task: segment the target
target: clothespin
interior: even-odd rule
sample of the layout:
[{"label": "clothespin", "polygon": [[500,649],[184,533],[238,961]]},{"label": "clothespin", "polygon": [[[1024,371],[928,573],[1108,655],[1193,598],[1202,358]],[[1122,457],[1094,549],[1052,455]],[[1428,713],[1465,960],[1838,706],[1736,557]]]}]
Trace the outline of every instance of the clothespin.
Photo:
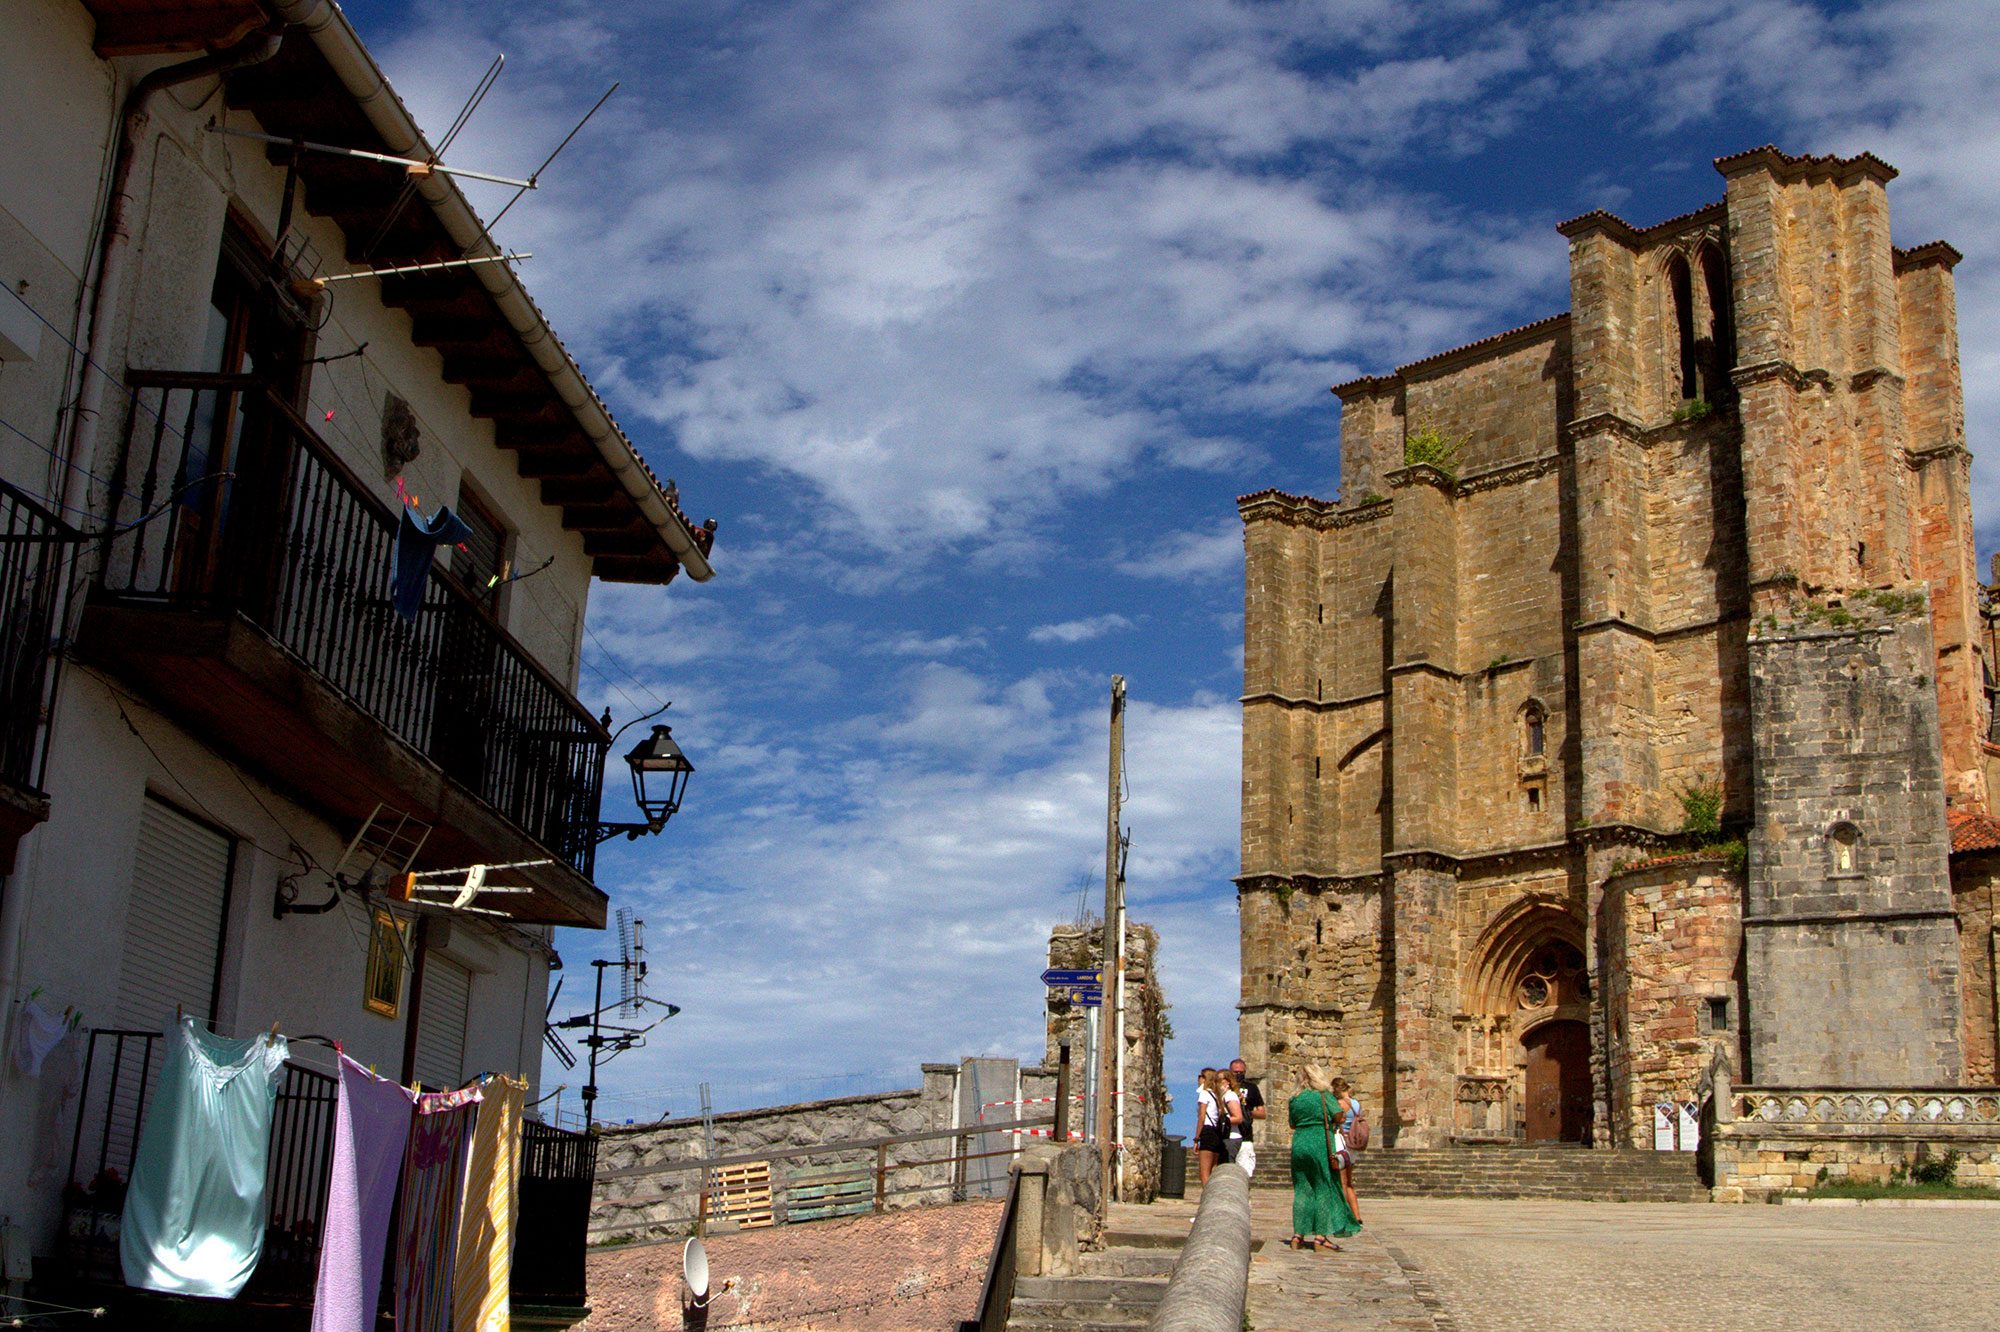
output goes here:
[{"label": "clothespin", "polygon": [[278,1034],[279,1024],[279,1020],[274,1020],[271,1026],[267,1039],[267,1045],[274,1045]]}]

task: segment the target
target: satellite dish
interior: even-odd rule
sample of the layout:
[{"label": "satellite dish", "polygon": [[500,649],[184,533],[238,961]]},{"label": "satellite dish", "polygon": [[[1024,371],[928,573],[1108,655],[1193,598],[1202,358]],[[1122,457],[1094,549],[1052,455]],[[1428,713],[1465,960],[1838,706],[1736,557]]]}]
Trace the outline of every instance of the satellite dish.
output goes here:
[{"label": "satellite dish", "polygon": [[685,1244],[683,1262],[684,1278],[698,1306],[705,1303],[709,1287],[710,1273],[704,1245],[701,1237],[689,1237]]}]

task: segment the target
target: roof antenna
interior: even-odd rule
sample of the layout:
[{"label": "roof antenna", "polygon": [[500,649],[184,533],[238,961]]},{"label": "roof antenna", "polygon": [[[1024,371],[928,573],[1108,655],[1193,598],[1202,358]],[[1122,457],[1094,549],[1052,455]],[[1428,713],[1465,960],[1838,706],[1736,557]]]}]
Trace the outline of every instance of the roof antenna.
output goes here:
[{"label": "roof antenna", "polygon": [[[434,167],[451,145],[497,80],[505,61],[505,54],[499,53],[427,160]],[[415,195],[419,176],[411,174],[361,255],[364,263],[372,258]]]},{"label": "roof antenna", "polygon": [[491,233],[526,190],[536,188],[540,176],[620,86],[620,82],[614,82],[531,175],[526,182],[491,221],[485,227],[486,239],[497,247],[497,242],[492,242]]}]

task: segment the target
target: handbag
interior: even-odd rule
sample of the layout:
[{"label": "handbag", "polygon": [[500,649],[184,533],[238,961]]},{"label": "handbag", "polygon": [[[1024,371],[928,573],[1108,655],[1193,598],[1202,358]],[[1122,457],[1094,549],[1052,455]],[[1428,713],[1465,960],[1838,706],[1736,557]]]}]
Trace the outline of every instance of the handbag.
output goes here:
[{"label": "handbag", "polygon": [[1236,1158],[1236,1164],[1242,1167],[1247,1175],[1253,1175],[1256,1167],[1256,1153],[1253,1141],[1244,1140]]},{"label": "handbag", "polygon": [[1357,1102],[1349,1102],[1354,1105],[1354,1109],[1348,1120],[1345,1132],[1345,1141],[1349,1153],[1366,1150],[1369,1139],[1369,1123],[1365,1113]]}]

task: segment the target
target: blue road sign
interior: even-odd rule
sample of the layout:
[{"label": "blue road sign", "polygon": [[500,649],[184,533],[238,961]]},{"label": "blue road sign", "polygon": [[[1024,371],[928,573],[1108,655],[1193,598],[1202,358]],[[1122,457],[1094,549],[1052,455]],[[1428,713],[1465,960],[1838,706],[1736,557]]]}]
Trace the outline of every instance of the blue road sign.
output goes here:
[{"label": "blue road sign", "polygon": [[1051,968],[1041,973],[1040,979],[1045,985],[1053,987],[1071,987],[1081,985],[1096,985],[1099,981],[1099,973],[1097,969],[1061,969]]},{"label": "blue road sign", "polygon": [[1071,991],[1072,1001],[1085,1008],[1101,1007],[1103,1003],[1103,994],[1101,990],[1092,991]]}]

